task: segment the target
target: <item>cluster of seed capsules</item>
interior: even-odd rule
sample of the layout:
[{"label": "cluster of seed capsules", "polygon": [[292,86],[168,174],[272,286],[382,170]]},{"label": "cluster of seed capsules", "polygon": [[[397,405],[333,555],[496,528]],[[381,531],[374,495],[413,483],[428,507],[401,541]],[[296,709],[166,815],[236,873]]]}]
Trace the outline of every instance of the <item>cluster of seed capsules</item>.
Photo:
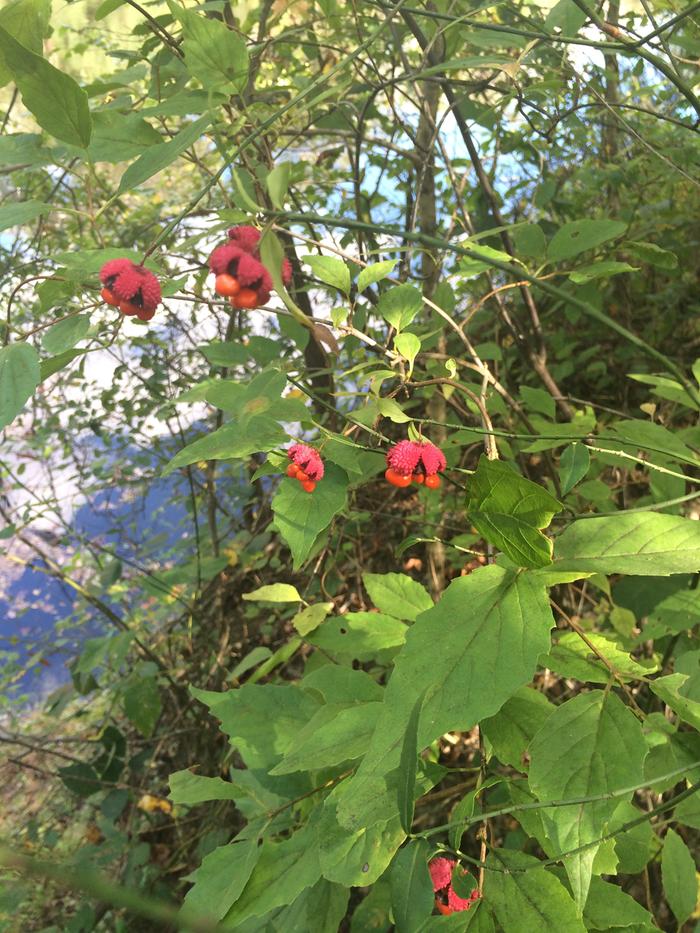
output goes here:
[{"label": "cluster of seed capsules", "polygon": [[[240,309],[256,309],[269,301],[273,287],[272,277],[260,258],[259,248],[261,235],[255,227],[241,224],[228,230],[228,241],[216,247],[209,257],[209,268],[215,276],[215,290],[218,295],[228,298],[233,307]],[[144,321],[150,321],[162,299],[160,283],[151,271],[127,258],[117,258],[104,264],[99,274],[102,285],[101,298],[109,305],[116,307],[126,316],[135,316]],[[285,256],[280,271],[283,284],[289,284],[292,274],[292,266]]]},{"label": "cluster of seed capsules", "polygon": [[[388,468],[385,473],[385,477],[389,483],[400,488],[408,487],[414,482],[432,489],[438,488],[442,484],[439,475],[446,468],[446,459],[441,450],[430,442],[423,440],[417,441],[403,440],[394,445],[387,453]],[[306,492],[313,492],[318,481],[322,480],[324,473],[324,466],[319,452],[310,446],[303,444],[294,444],[287,451],[287,456],[291,461],[286,470],[286,475],[298,481]]]},{"label": "cluster of seed capsules", "polygon": [[[480,899],[481,895],[477,887],[472,890],[469,898],[461,898],[454,889],[452,882],[452,877],[456,864],[456,860],[440,856],[431,860],[428,867],[435,897],[435,906],[440,914],[448,916],[454,913],[468,910]],[[465,869],[461,872],[465,882],[471,877]]]}]

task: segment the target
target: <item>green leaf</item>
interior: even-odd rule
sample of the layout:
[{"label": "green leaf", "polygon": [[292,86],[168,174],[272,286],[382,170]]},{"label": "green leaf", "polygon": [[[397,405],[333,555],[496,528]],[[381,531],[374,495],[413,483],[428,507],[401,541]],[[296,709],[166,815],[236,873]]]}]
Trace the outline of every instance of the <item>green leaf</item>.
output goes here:
[{"label": "green leaf", "polygon": [[330,795],[324,803],[322,818],[319,829],[321,867],[325,878],[347,886],[364,886],[374,883],[385,871],[405,837],[397,815],[390,820],[385,819],[368,828],[362,828],[350,833],[337,822],[336,800]]},{"label": "green leaf", "polygon": [[649,242],[630,241],[625,244],[625,248],[640,260],[658,268],[668,271],[675,269],[678,265],[678,259],[675,254]]},{"label": "green leaf", "polygon": [[566,494],[587,474],[590,464],[590,452],[585,444],[575,443],[566,447],[561,455],[559,469],[562,496]]},{"label": "green leaf", "polygon": [[179,21],[183,27],[185,64],[189,72],[200,81],[207,90],[232,90],[241,91],[247,83],[249,66],[246,42],[228,27],[223,20],[213,18],[191,11],[186,10],[171,0],[168,4],[171,12]]},{"label": "green leaf", "polygon": [[317,703],[306,693],[297,687],[270,685],[261,686],[252,684],[221,693],[190,688],[194,697],[208,706],[214,716],[221,721],[221,728],[230,738],[231,744],[237,748],[248,767],[268,769],[278,762],[294,742],[296,734],[305,726],[317,709]]},{"label": "green leaf", "polygon": [[268,173],[266,180],[266,184],[273,206],[280,210],[284,210],[284,203],[290,180],[292,164],[289,162],[281,162]]},{"label": "green leaf", "polygon": [[553,569],[608,574],[622,574],[658,576],[694,572],[700,569],[700,522],[671,515],[650,513],[622,514],[618,516],[587,519],[573,522],[556,541],[554,565]]},{"label": "green leaf", "polygon": [[[640,723],[613,692],[593,691],[575,697],[559,706],[546,721],[530,743],[529,785],[540,801],[607,794],[644,782],[643,764],[647,751]],[[542,813],[543,826],[557,851],[563,853],[592,842],[604,834],[606,824],[620,802],[620,797],[561,807],[544,809]],[[581,909],[586,902],[597,845],[592,845],[564,861],[576,902]]]},{"label": "green leaf", "polygon": [[528,855],[499,848],[491,853],[486,861],[495,869],[489,873],[487,866],[487,883],[485,887],[485,897],[498,922],[498,929],[504,933],[542,933],[546,931],[557,931],[561,933],[585,933],[585,926],[581,920],[575,904],[565,887],[553,874],[539,867],[539,861]]},{"label": "green leaf", "polygon": [[[273,922],[275,933],[285,931],[303,931],[303,933],[337,933],[347,912],[348,902],[351,893],[349,888],[321,879],[312,887],[307,888],[288,906],[275,915]],[[273,925],[267,925],[264,930],[271,931]],[[248,929],[246,933],[255,933]]]},{"label": "green leaf", "polygon": [[156,678],[152,677],[140,677],[131,681],[124,691],[123,698],[124,711],[127,717],[146,738],[151,736],[158,720],[162,709],[160,694]]},{"label": "green leaf", "polygon": [[400,424],[409,422],[411,420],[409,416],[405,414],[397,402],[390,398],[376,398],[377,409],[382,416],[388,418],[394,423]]},{"label": "green leaf", "polygon": [[391,899],[396,931],[400,933],[413,933],[419,929],[425,919],[430,916],[434,905],[434,892],[428,868],[428,861],[430,854],[430,848],[427,840],[418,838],[411,840],[397,852],[391,866],[389,876],[391,891]]},{"label": "green leaf", "polygon": [[380,611],[397,618],[413,621],[425,610],[433,608],[434,604],[432,599],[427,591],[421,584],[404,574],[392,573],[384,574],[364,573],[362,577],[364,585],[373,603]]},{"label": "green leaf", "polygon": [[577,269],[569,274],[570,280],[576,284],[585,284],[596,279],[609,277],[623,273],[637,271],[639,267],[635,267],[625,262],[611,261],[601,261],[596,263],[583,267]]},{"label": "green leaf", "polygon": [[211,115],[205,114],[187,126],[171,139],[150,147],[129,166],[121,177],[117,195],[122,194],[137,187],[172,164],[183,152],[197,141],[211,122]]},{"label": "green leaf", "polygon": [[466,241],[465,245],[475,256],[464,257],[459,260],[459,272],[466,277],[472,277],[493,268],[493,259],[497,262],[512,264],[519,261],[505,252],[488,246]]},{"label": "green leaf", "polygon": [[397,350],[409,363],[409,376],[412,372],[415,359],[421,348],[421,341],[417,336],[409,332],[404,332],[399,334],[395,337],[394,344]]},{"label": "green leaf", "polygon": [[318,537],[330,524],[335,516],[346,507],[347,475],[333,464],[328,464],[323,479],[317,485],[313,493],[307,493],[295,479],[284,477],[272,501],[272,508],[275,515],[275,525],[292,552],[295,570],[301,566],[309,556]]},{"label": "green leaf", "polygon": [[475,474],[469,479],[467,509],[470,519],[481,535],[501,550],[519,566],[534,568],[543,567],[551,563],[552,543],[540,530],[548,526],[554,514],[561,510],[561,504],[540,486],[522,477],[501,461],[491,461],[482,455]]},{"label": "green leaf", "polygon": [[255,452],[268,451],[280,446],[287,440],[287,434],[277,423],[266,417],[253,417],[243,426],[234,422],[225,424],[210,434],[195,441],[178,452],[164,468],[163,474],[166,475],[181,467],[204,460],[244,459]]},{"label": "green leaf", "polygon": [[44,347],[50,354],[60,354],[71,349],[86,336],[90,326],[90,317],[86,314],[69,317],[50,328],[44,335],[42,341]]},{"label": "green leaf", "polygon": [[[23,47],[40,56],[43,49],[43,38],[49,35],[50,30],[49,25],[51,9],[50,0],[11,0],[5,3],[0,13],[0,27],[4,28]],[[0,50],[0,87],[6,85],[13,77],[12,72],[5,62],[3,54]]]},{"label": "green leaf", "polygon": [[15,343],[0,349],[0,429],[6,427],[23,409],[27,401],[32,395],[40,380],[39,357],[34,347],[26,343]]},{"label": "green leaf", "polygon": [[23,46],[0,24],[0,53],[22,96],[23,103],[44,130],[64,142],[84,148],[89,145],[91,134],[91,122],[87,94],[73,79],[50,64],[43,58]]},{"label": "green leaf", "polygon": [[587,930],[608,931],[612,928],[623,927],[634,927],[636,932],[641,925],[643,933],[646,933],[646,928],[655,929],[653,918],[633,897],[626,893],[616,884],[606,882],[598,877],[592,877],[590,890],[583,916]]},{"label": "green leaf", "polygon": [[[540,658],[540,666],[549,667],[561,676],[574,678],[584,682],[607,684],[611,678],[610,671],[597,657],[576,632],[568,632],[561,635],[548,654],[544,655]],[[607,659],[623,680],[645,677],[657,670],[658,666],[652,660],[644,664],[639,663],[630,656],[629,652],[619,647],[611,637],[590,631],[587,635],[588,641]]]},{"label": "green leaf", "polygon": [[325,256],[305,255],[302,260],[310,266],[315,276],[325,283],[347,294],[350,290],[350,273],[346,263],[339,259]]},{"label": "green leaf", "polygon": [[200,916],[208,916],[220,921],[238,899],[246,885],[262,852],[257,839],[254,835],[249,838],[216,848],[205,857],[200,866],[189,879],[195,884],[188,892],[184,901],[184,905]]},{"label": "green leaf", "polygon": [[35,200],[28,200],[22,202],[5,204],[0,209],[0,230],[16,227],[30,223],[40,217],[50,212],[51,206],[43,202]]},{"label": "green leaf", "polygon": [[381,294],[377,305],[376,310],[391,326],[400,331],[411,323],[423,307],[423,297],[420,291],[414,286],[407,284],[403,284],[392,287]]},{"label": "green leaf", "polygon": [[559,0],[549,12],[545,20],[544,28],[548,32],[560,31],[563,36],[575,36],[586,21],[587,15],[571,0]]},{"label": "green leaf", "polygon": [[679,923],[683,924],[695,910],[698,897],[698,883],[695,862],[686,844],[674,830],[669,828],[665,836],[661,862],[663,887],[667,902]]},{"label": "green leaf", "polygon": [[40,366],[40,382],[42,382],[71,363],[75,359],[86,354],[88,350],[69,350],[60,354],[41,361]]},{"label": "green leaf", "polygon": [[555,708],[542,693],[529,687],[522,687],[507,701],[495,716],[483,720],[480,727],[493,749],[495,755],[504,764],[510,765],[520,771],[527,771],[527,761],[526,750],[531,740],[552,713]]},{"label": "green leaf", "polygon": [[335,617],[327,620],[307,638],[309,642],[334,656],[345,657],[362,661],[375,659],[379,653],[400,647],[405,641],[407,629],[405,624],[394,618],[377,613],[357,612]]},{"label": "green leaf", "polygon": [[329,703],[320,708],[307,724],[297,735],[293,745],[280,762],[269,772],[273,775],[280,775],[307,770],[315,771],[361,757],[371,737],[381,706],[378,702],[356,704],[347,708]]},{"label": "green leaf", "polygon": [[329,612],[333,610],[334,606],[333,602],[326,602],[308,606],[296,614],[292,620],[292,625],[299,635],[305,637],[317,628],[325,619]]},{"label": "green leaf", "polygon": [[370,265],[363,268],[359,274],[357,281],[357,290],[359,294],[371,285],[376,283],[391,275],[396,265],[396,260],[385,260]]},{"label": "green leaf", "polygon": [[236,929],[248,918],[265,916],[272,909],[290,904],[307,888],[317,883],[321,874],[319,861],[317,823],[313,816],[302,828],[280,842],[265,840],[260,848],[257,864],[240,897],[229,911],[224,921],[227,928]]},{"label": "green leaf", "polygon": [[555,417],[556,407],[555,401],[550,393],[542,389],[521,385],[520,388],[520,396],[528,408],[544,415],[553,421]]},{"label": "green leaf", "polygon": [[684,696],[681,692],[689,680],[689,676],[682,673],[676,673],[653,680],[650,685],[651,690],[665,702],[680,718],[693,725],[696,729],[700,729],[700,701]]},{"label": "green leaf", "polygon": [[468,731],[474,724],[495,713],[518,688],[531,680],[539,655],[547,649],[553,621],[545,589],[531,574],[511,571],[492,564],[451,582],[437,605],[422,614],[407,631],[406,644],[398,656],[386,691],[383,711],[365,757],[356,774],[337,788],[339,821],[349,829],[371,825],[396,809],[396,772],[400,757],[400,737],[405,733],[413,704],[425,690],[426,696],[420,720],[417,746],[422,748],[447,731]]},{"label": "green leaf", "polygon": [[196,774],[188,770],[182,770],[171,774],[169,778],[170,798],[175,804],[192,806],[205,802],[219,800],[234,800],[240,795],[240,791],[235,784],[225,781],[219,777],[208,777]]},{"label": "green leaf", "polygon": [[[638,448],[664,453],[673,458],[697,466],[698,462],[698,457],[691,448],[682,442],[678,436],[661,425],[650,422],[635,420],[626,420],[612,423],[606,431],[610,430],[627,444],[627,449],[635,453]],[[610,446],[609,442],[605,442],[606,446]]]},{"label": "green leaf", "polygon": [[587,250],[593,249],[610,240],[622,236],[628,227],[623,221],[582,219],[564,224],[557,232],[550,241],[547,254],[549,262],[558,262],[572,258]]},{"label": "green leaf", "polygon": [[[546,240],[543,232],[540,226],[536,224],[525,224],[514,227],[512,234],[516,252],[519,257],[530,258],[542,261],[546,252]],[[575,8],[573,0],[563,0],[561,1],[569,4]]]},{"label": "green leaf", "polygon": [[399,816],[403,830],[407,835],[411,833],[415,804],[414,797],[419,749],[417,744],[418,740],[418,725],[425,695],[423,693],[416,701],[409,717],[402,741],[398,772],[397,803]]},{"label": "green leaf", "polygon": [[114,163],[132,159],[140,155],[147,149],[162,142],[162,137],[150,124],[136,113],[124,114],[114,110],[106,110],[93,113],[93,128],[88,153],[90,159],[94,162]]},{"label": "green leaf", "polygon": [[302,602],[303,601],[295,586],[283,583],[266,585],[248,593],[242,594],[242,599],[250,601],[263,601],[277,603]]}]

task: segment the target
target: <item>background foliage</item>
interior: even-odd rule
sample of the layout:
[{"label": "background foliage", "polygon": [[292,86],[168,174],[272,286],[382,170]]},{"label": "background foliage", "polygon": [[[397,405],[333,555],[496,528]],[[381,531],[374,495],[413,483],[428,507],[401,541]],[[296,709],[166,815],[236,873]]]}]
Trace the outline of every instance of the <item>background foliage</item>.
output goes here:
[{"label": "background foliage", "polygon": [[[0,371],[2,566],[60,583],[47,599],[58,618],[47,639],[31,629],[33,605],[11,587],[2,626],[3,876],[0,928],[8,930],[346,930],[605,931],[692,930],[696,918],[700,701],[698,468],[699,432],[697,8],[668,0],[465,3],[461,0],[180,2],[10,0],[0,12],[0,249],[3,272]],[[214,294],[206,263],[211,249],[238,223],[255,223],[278,293],[265,309],[238,312]],[[107,259],[143,260],[162,282],[165,302],[147,326],[102,304],[97,273]],[[383,478],[386,450],[397,440],[422,436],[443,448],[449,463],[440,490],[391,488]],[[455,891],[483,895],[469,911],[437,914],[427,862],[440,853],[456,860]],[[303,438],[322,451],[327,475],[311,495],[284,475],[287,442]],[[278,278],[282,253],[293,263],[289,289]]]}]

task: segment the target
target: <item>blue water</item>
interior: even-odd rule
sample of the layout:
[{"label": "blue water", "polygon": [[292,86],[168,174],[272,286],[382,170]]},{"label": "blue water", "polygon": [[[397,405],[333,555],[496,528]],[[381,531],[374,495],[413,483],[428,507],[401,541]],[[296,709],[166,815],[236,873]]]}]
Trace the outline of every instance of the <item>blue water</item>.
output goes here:
[{"label": "blue water", "polygon": [[[27,699],[43,696],[70,680],[69,664],[77,656],[84,639],[102,634],[110,628],[99,611],[93,609],[66,583],[42,571],[43,561],[32,555],[32,565],[18,573],[13,565],[8,565],[13,579],[6,589],[6,599],[0,598],[0,674],[13,679],[5,695]],[[183,504],[187,490],[181,476],[144,480],[139,486],[104,490],[79,507],[72,519],[73,539],[66,542],[46,533],[34,533],[34,539],[50,559],[63,566],[76,550],[88,542],[97,547],[96,552],[104,562],[103,572],[107,574],[115,559],[121,560],[123,578],[137,578],[140,572],[128,562],[155,572],[164,568],[167,557],[177,545],[177,563],[191,558],[194,552],[192,522]],[[123,606],[110,604],[119,615],[125,610]],[[104,598],[98,584],[95,591]]]}]

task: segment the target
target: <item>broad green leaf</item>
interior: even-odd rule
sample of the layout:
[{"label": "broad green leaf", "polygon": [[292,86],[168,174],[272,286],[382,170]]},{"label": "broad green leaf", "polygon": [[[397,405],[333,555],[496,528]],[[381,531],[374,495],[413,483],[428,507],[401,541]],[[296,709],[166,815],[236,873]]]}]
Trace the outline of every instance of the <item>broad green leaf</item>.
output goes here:
[{"label": "broad green leaf", "polygon": [[208,916],[220,921],[238,899],[246,885],[262,852],[257,839],[254,835],[249,838],[216,848],[205,857],[200,866],[189,879],[195,883],[185,896],[184,905],[201,916]]},{"label": "broad green leaf", "polygon": [[492,565],[452,581],[437,605],[422,614],[407,631],[406,642],[396,661],[385,695],[384,708],[365,757],[356,775],[343,783],[331,796],[337,795],[339,821],[349,829],[372,825],[396,809],[396,770],[399,764],[401,743],[415,701],[425,691],[425,699],[419,725],[417,746],[419,750],[447,731],[467,731],[484,718],[494,715],[507,699],[532,678],[539,654],[548,649],[552,619],[545,588],[528,573],[518,573]]},{"label": "broad green leaf", "polygon": [[195,441],[178,452],[165,467],[163,473],[166,475],[181,467],[204,460],[244,459],[255,452],[271,450],[284,444],[288,438],[286,432],[274,421],[267,417],[251,417],[244,427],[234,422],[225,424],[210,434]]},{"label": "broad green leaf", "polygon": [[42,382],[71,363],[75,359],[85,355],[89,351],[83,350],[74,350],[64,351],[60,354],[41,361],[40,366],[40,382]]},{"label": "broad green leaf", "polygon": [[581,219],[564,224],[552,238],[549,244],[547,256],[550,262],[558,262],[572,258],[587,250],[593,249],[610,240],[622,236],[627,228],[627,224],[621,221]]},{"label": "broad green leaf", "polygon": [[556,409],[556,404],[554,399],[550,393],[542,389],[521,385],[520,388],[520,395],[523,401],[528,408],[544,415],[553,421],[555,417]]},{"label": "broad green leaf", "polygon": [[608,931],[612,928],[623,927],[634,927],[636,931],[640,925],[646,933],[646,928],[655,929],[652,916],[632,897],[615,884],[609,883],[598,877],[593,877],[583,916],[587,930]]},{"label": "broad green leaf", "polygon": [[586,444],[574,443],[565,448],[561,455],[559,469],[562,496],[566,494],[587,474],[590,464],[590,455]]},{"label": "broad green leaf", "polygon": [[5,204],[0,208],[0,231],[30,223],[40,217],[50,212],[51,206],[43,202],[35,200],[29,200],[20,202]]},{"label": "broad green leaf", "polygon": [[268,769],[280,760],[295,740],[296,734],[305,726],[317,709],[317,703],[299,687],[270,685],[261,686],[252,684],[222,693],[190,688],[194,697],[208,706],[214,716],[221,720],[221,728],[230,738],[231,744],[237,748],[248,767]]},{"label": "broad green leaf", "polygon": [[689,676],[681,673],[676,673],[653,680],[650,684],[651,690],[665,702],[683,720],[693,725],[696,729],[700,729],[700,701],[687,697],[681,692],[689,680]]},{"label": "broad green leaf", "polygon": [[350,290],[350,272],[345,262],[333,257],[308,255],[303,257],[303,261],[310,266],[315,276],[325,283],[347,294]]},{"label": "broad green leaf", "polygon": [[570,280],[576,284],[585,284],[596,279],[603,278],[608,278],[622,273],[638,271],[638,267],[635,267],[625,262],[611,261],[601,261],[587,266],[578,268],[569,274]]},{"label": "broad green leaf", "polygon": [[493,851],[486,861],[494,869],[490,872],[487,867],[484,896],[498,923],[498,929],[504,933],[543,933],[550,930],[559,933],[585,933],[586,928],[581,920],[575,904],[566,888],[553,874],[541,868],[537,859],[522,853],[500,848]]},{"label": "broad green leaf", "polygon": [[417,336],[409,332],[404,332],[399,334],[395,337],[394,344],[397,350],[409,363],[409,376],[413,369],[414,361],[421,348],[421,341]]},{"label": "broad green leaf", "polygon": [[380,652],[398,648],[404,643],[407,631],[406,624],[396,619],[379,613],[357,612],[335,617],[327,620],[307,637],[308,641],[333,656],[346,657],[363,661],[375,659]]},{"label": "broad green leaf", "polygon": [[332,602],[318,603],[308,606],[296,614],[290,622],[299,635],[305,637],[317,628],[325,619],[329,613],[333,610],[334,605]]},{"label": "broad green leaf", "polygon": [[270,773],[278,775],[307,770],[314,771],[361,757],[370,739],[379,714],[381,704],[376,702],[356,704],[347,708],[331,704],[327,704],[320,708],[305,727],[297,734],[293,745],[281,761]]},{"label": "broad green leaf", "polygon": [[175,2],[169,2],[170,11],[180,22],[183,28],[185,64],[189,72],[200,81],[207,90],[243,90],[248,79],[248,53],[245,41],[227,26],[224,21],[184,9]]},{"label": "broad green leaf", "polygon": [[511,264],[519,261],[503,251],[488,246],[466,241],[464,245],[473,253],[473,257],[462,257],[459,262],[459,272],[468,278],[489,270],[493,267],[493,261]]},{"label": "broad green leaf", "polygon": [[658,268],[668,271],[675,269],[678,265],[678,260],[675,254],[649,242],[630,241],[625,244],[625,248],[640,260]]},{"label": "broad green leaf", "polygon": [[406,423],[411,420],[409,416],[404,413],[402,409],[394,399],[388,398],[378,398],[376,401],[377,409],[382,416],[388,418],[394,423]]},{"label": "broad green leaf", "polygon": [[396,265],[396,260],[385,260],[370,265],[362,269],[357,280],[357,290],[359,294],[371,285],[376,283],[391,275]]},{"label": "broad green leaf", "polygon": [[284,202],[289,185],[292,166],[290,162],[281,162],[268,173],[266,180],[266,184],[273,206],[281,210],[284,208]]},{"label": "broad green leaf", "polygon": [[419,721],[424,698],[424,693],[416,701],[412,709],[403,736],[397,778],[397,805],[402,828],[407,835],[411,833],[415,804],[414,798],[419,748],[417,746]]},{"label": "broad green leaf", "polygon": [[622,513],[618,516],[587,519],[573,522],[556,541],[553,569],[608,574],[620,573],[624,574],[658,576],[694,572],[700,569],[700,522],[665,514],[645,513],[628,514]]},{"label": "broad green leaf", "polygon": [[393,327],[399,332],[411,323],[423,307],[423,297],[421,293],[414,285],[402,284],[393,287],[382,293],[376,308],[377,312]]},{"label": "broad green leaf", "polygon": [[127,168],[121,178],[117,194],[122,194],[139,186],[172,164],[184,151],[195,143],[202,135],[211,122],[211,114],[205,114],[187,126],[171,139],[166,142],[162,142],[149,148]]},{"label": "broad green leaf", "polygon": [[[607,684],[611,679],[610,671],[576,632],[568,632],[561,635],[548,653],[540,658],[540,666],[550,668],[561,676],[574,678],[584,682]],[[649,660],[641,664],[631,657],[629,652],[619,647],[613,638],[595,632],[587,633],[588,641],[605,657],[624,681],[647,676],[658,669],[658,665]]]},{"label": "broad green leaf", "polygon": [[575,36],[584,24],[587,18],[586,13],[579,8],[573,0],[559,0],[550,10],[545,20],[544,29],[551,34],[560,31],[563,36]]},{"label": "broad green leaf", "polygon": [[500,549],[519,566],[534,568],[543,567],[551,563],[552,543],[540,530],[548,526],[554,514],[561,509],[561,504],[540,486],[522,477],[501,461],[491,461],[482,455],[476,472],[470,479],[468,485],[467,511],[471,522],[486,539]]},{"label": "broad green leaf", "polygon": [[[524,224],[515,227],[512,232],[512,236],[514,243],[516,252],[519,258],[524,258],[540,260],[544,258],[546,251],[546,240],[543,232],[540,226],[536,224]],[[573,0],[560,0],[569,4],[576,9]]]},{"label": "broad green leaf", "polygon": [[664,839],[661,864],[664,893],[674,915],[680,924],[684,923],[695,910],[698,897],[698,881],[694,859],[684,841],[674,830],[669,828]]},{"label": "broad green leaf", "polygon": [[86,314],[81,315],[74,315],[56,324],[45,333],[42,340],[43,345],[48,352],[57,355],[71,349],[86,336],[90,326],[90,317]]},{"label": "broad green leaf", "polygon": [[313,816],[304,826],[282,841],[277,842],[266,839],[260,848],[258,861],[240,897],[229,911],[224,921],[227,928],[235,929],[250,917],[261,917],[273,909],[292,903],[301,892],[315,884],[321,876],[318,846],[317,820]]},{"label": "broad green leaf", "polygon": [[[216,341],[207,345],[202,345],[197,348],[206,358],[212,365],[226,367],[239,365],[247,361],[251,355],[247,347],[240,343]],[[241,391],[244,387],[241,384]]]},{"label": "broad green leaf", "polygon": [[694,410],[700,410],[700,407],[680,383],[675,380],[665,376],[634,373],[627,373],[628,377],[638,382],[652,387],[650,391],[659,397],[679,402]]},{"label": "broad green leaf", "polygon": [[[312,887],[307,888],[287,907],[276,914],[271,924],[263,928],[270,932],[274,928],[275,933],[284,933],[284,931],[303,931],[303,933],[338,933],[347,910],[350,888],[321,879]],[[259,925],[246,933],[255,933],[262,928],[262,920]]]},{"label": "broad green leaf", "polygon": [[382,701],[384,689],[368,674],[363,671],[329,662],[316,668],[306,675],[301,682],[302,689],[311,691],[312,695],[319,694],[325,703],[333,703],[343,705],[350,705],[361,702]]},{"label": "broad green leaf", "polygon": [[286,477],[282,481],[272,501],[272,508],[275,515],[275,525],[284,540],[291,550],[295,569],[301,566],[309,556],[317,538],[330,524],[335,516],[346,507],[347,475],[333,464],[327,464],[324,477],[317,485],[313,493],[306,492],[296,480]]},{"label": "broad green leaf", "polygon": [[55,68],[41,56],[24,47],[0,23],[0,55],[18,87],[24,104],[44,130],[61,141],[84,148],[89,145],[91,134],[91,122],[87,94],[71,77]]},{"label": "broad green leaf", "polygon": [[20,413],[38,385],[40,380],[39,357],[34,347],[27,343],[16,343],[3,347],[0,351],[0,430],[7,426]]},{"label": "broad green leaf", "polygon": [[5,134],[0,139],[0,165],[41,165],[50,163],[55,159],[52,150],[42,146],[42,138],[40,134],[24,133]]},{"label": "broad green leaf", "polygon": [[277,603],[299,602],[303,601],[295,586],[283,583],[276,583],[263,586],[255,590],[248,593],[242,594],[242,599],[252,601],[263,601]]},{"label": "broad green leaf", "polygon": [[522,687],[511,697],[495,715],[482,721],[480,727],[493,749],[495,755],[504,764],[510,765],[520,771],[526,771],[528,765],[526,751],[531,740],[555,709],[543,694],[529,687]]},{"label": "broad green leaf", "polygon": [[[11,0],[5,3],[0,13],[0,27],[4,28],[15,40],[25,48],[41,56],[43,48],[43,38],[49,35],[49,24],[51,9],[50,0]],[[0,88],[13,79],[12,71],[5,63],[3,54],[0,50]]]},{"label": "broad green leaf", "polygon": [[175,804],[193,806],[204,802],[218,800],[234,800],[241,794],[236,785],[217,777],[208,777],[194,773],[188,770],[182,770],[171,774],[169,778],[170,798]]},{"label": "broad green leaf", "polygon": [[147,148],[162,143],[162,137],[149,123],[136,113],[123,114],[117,110],[96,111],[92,116],[93,126],[88,155],[93,162],[115,163],[132,159],[142,154]]},{"label": "broad green leaf", "polygon": [[595,413],[591,407],[587,406],[584,410],[577,410],[570,422],[553,422],[537,416],[532,416],[531,421],[535,430],[543,437],[529,443],[522,449],[527,452],[533,453],[556,448],[564,445],[565,443],[583,438],[592,433],[596,425]]},{"label": "broad green leaf", "polygon": [[397,618],[414,621],[421,612],[433,608],[434,604],[432,599],[427,591],[422,585],[405,574],[391,573],[386,574],[364,573],[362,577],[364,585],[374,605],[382,612]]},{"label": "broad green leaf", "polygon": [[393,914],[397,933],[413,933],[419,929],[425,919],[430,916],[434,905],[434,892],[428,868],[430,849],[427,840],[418,838],[411,840],[398,851],[392,863],[389,874]]},{"label": "broad green leaf", "polygon": [[[613,692],[593,691],[575,697],[559,706],[545,722],[530,744],[529,786],[541,801],[602,795],[644,782],[643,764],[647,749],[639,721]],[[593,842],[605,833],[606,824],[620,802],[620,797],[561,807],[543,809],[542,820],[547,834],[560,854]],[[586,902],[597,845],[592,845],[564,861],[576,902],[581,909]]]},{"label": "broad green leaf", "polygon": [[649,576],[642,580],[630,578],[623,579],[614,587],[614,602],[620,606],[632,611],[639,621],[646,616],[647,622],[644,627],[645,637],[657,637],[664,634],[677,633],[693,627],[700,612],[700,590],[693,587],[693,576],[679,574],[672,577],[661,577]]},{"label": "broad green leaf", "polygon": [[[606,435],[612,431],[621,441],[626,442],[628,448],[636,452],[636,448],[666,454],[670,457],[697,466],[700,460],[692,449],[682,442],[678,436],[661,425],[646,421],[634,420],[625,420],[612,423],[605,431]],[[608,441],[604,441],[605,446],[610,446]]]},{"label": "broad green leaf", "polygon": [[337,822],[336,801],[332,796],[325,800],[319,831],[321,865],[323,876],[332,881],[349,886],[364,886],[374,883],[385,871],[405,837],[397,815],[389,820],[385,819],[367,828],[361,828],[351,832]]},{"label": "broad green leaf", "polygon": [[124,711],[127,717],[146,739],[151,736],[162,710],[162,703],[156,677],[140,677],[130,682],[124,691],[123,698]]}]

